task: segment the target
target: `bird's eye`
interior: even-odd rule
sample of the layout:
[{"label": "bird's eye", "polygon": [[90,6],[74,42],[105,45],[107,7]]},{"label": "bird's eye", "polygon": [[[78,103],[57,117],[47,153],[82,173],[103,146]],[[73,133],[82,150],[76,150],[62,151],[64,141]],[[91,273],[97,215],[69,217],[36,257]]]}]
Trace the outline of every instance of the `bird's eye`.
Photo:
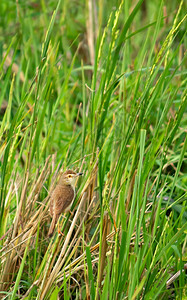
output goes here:
[{"label": "bird's eye", "polygon": [[68,178],[71,178],[72,176],[73,175],[68,175]]}]

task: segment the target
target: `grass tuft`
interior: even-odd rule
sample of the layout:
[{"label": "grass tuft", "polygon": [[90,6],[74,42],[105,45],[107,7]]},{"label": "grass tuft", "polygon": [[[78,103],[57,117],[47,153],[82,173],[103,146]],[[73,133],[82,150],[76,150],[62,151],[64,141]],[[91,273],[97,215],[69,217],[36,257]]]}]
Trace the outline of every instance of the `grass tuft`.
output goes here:
[{"label": "grass tuft", "polygon": [[[186,295],[185,287],[187,214],[186,209],[186,113],[187,99],[186,94],[186,24],[185,3],[175,0],[170,3],[159,1],[103,1],[70,2],[66,1],[33,3],[28,1],[20,2],[0,1],[0,54],[1,58],[0,69],[0,283],[0,299],[136,299],[183,299]],[[51,220],[48,210],[51,194],[61,173],[69,168],[83,172],[84,176],[77,182],[75,199],[71,212],[60,217],[59,225],[64,235],[59,237],[56,229],[51,240],[47,235]]]}]

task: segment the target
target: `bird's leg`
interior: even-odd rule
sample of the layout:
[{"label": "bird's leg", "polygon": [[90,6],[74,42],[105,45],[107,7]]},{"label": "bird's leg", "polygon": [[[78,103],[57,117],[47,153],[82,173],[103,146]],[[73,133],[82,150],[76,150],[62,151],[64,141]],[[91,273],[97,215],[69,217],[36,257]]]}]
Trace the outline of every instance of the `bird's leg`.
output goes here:
[{"label": "bird's leg", "polygon": [[59,225],[59,220],[58,222],[58,227],[57,225],[58,229],[58,234],[64,236],[64,235],[61,231]]},{"label": "bird's leg", "polygon": [[70,209],[69,211],[72,217],[74,215],[72,211]]}]

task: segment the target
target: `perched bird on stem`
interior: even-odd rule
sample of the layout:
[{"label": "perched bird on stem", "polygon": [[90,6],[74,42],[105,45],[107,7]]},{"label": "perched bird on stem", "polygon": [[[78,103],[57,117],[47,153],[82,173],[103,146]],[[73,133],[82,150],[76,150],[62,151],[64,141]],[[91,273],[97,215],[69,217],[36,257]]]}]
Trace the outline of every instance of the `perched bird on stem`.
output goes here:
[{"label": "perched bird on stem", "polygon": [[[50,214],[52,218],[52,221],[49,230],[48,235],[50,238],[53,234],[55,227],[60,215],[70,210],[72,204],[75,196],[75,185],[77,177],[83,174],[84,173],[76,173],[72,170],[68,170],[62,174],[54,190],[51,195],[50,206]],[[60,233],[59,229],[58,227],[58,232]]]}]

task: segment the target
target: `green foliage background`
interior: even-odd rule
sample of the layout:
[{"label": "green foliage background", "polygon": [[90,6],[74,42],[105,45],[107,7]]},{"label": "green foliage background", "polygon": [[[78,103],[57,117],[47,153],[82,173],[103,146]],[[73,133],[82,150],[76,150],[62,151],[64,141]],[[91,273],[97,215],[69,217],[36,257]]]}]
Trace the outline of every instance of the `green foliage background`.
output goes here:
[{"label": "green foliage background", "polygon": [[[186,195],[186,93],[186,3],[175,0],[170,2],[161,0],[145,1],[95,1],[89,0],[83,1],[9,1],[1,0],[0,5],[0,105],[1,109],[0,122],[0,258],[0,295],[7,299],[85,299],[185,299],[186,237],[187,228]],[[69,214],[59,220],[64,236],[55,235],[50,241],[46,234],[51,220],[48,214],[50,193],[61,169],[70,168],[83,171],[84,175],[77,185],[77,196],[73,205],[74,216]],[[179,275],[172,280],[174,273]]]}]

